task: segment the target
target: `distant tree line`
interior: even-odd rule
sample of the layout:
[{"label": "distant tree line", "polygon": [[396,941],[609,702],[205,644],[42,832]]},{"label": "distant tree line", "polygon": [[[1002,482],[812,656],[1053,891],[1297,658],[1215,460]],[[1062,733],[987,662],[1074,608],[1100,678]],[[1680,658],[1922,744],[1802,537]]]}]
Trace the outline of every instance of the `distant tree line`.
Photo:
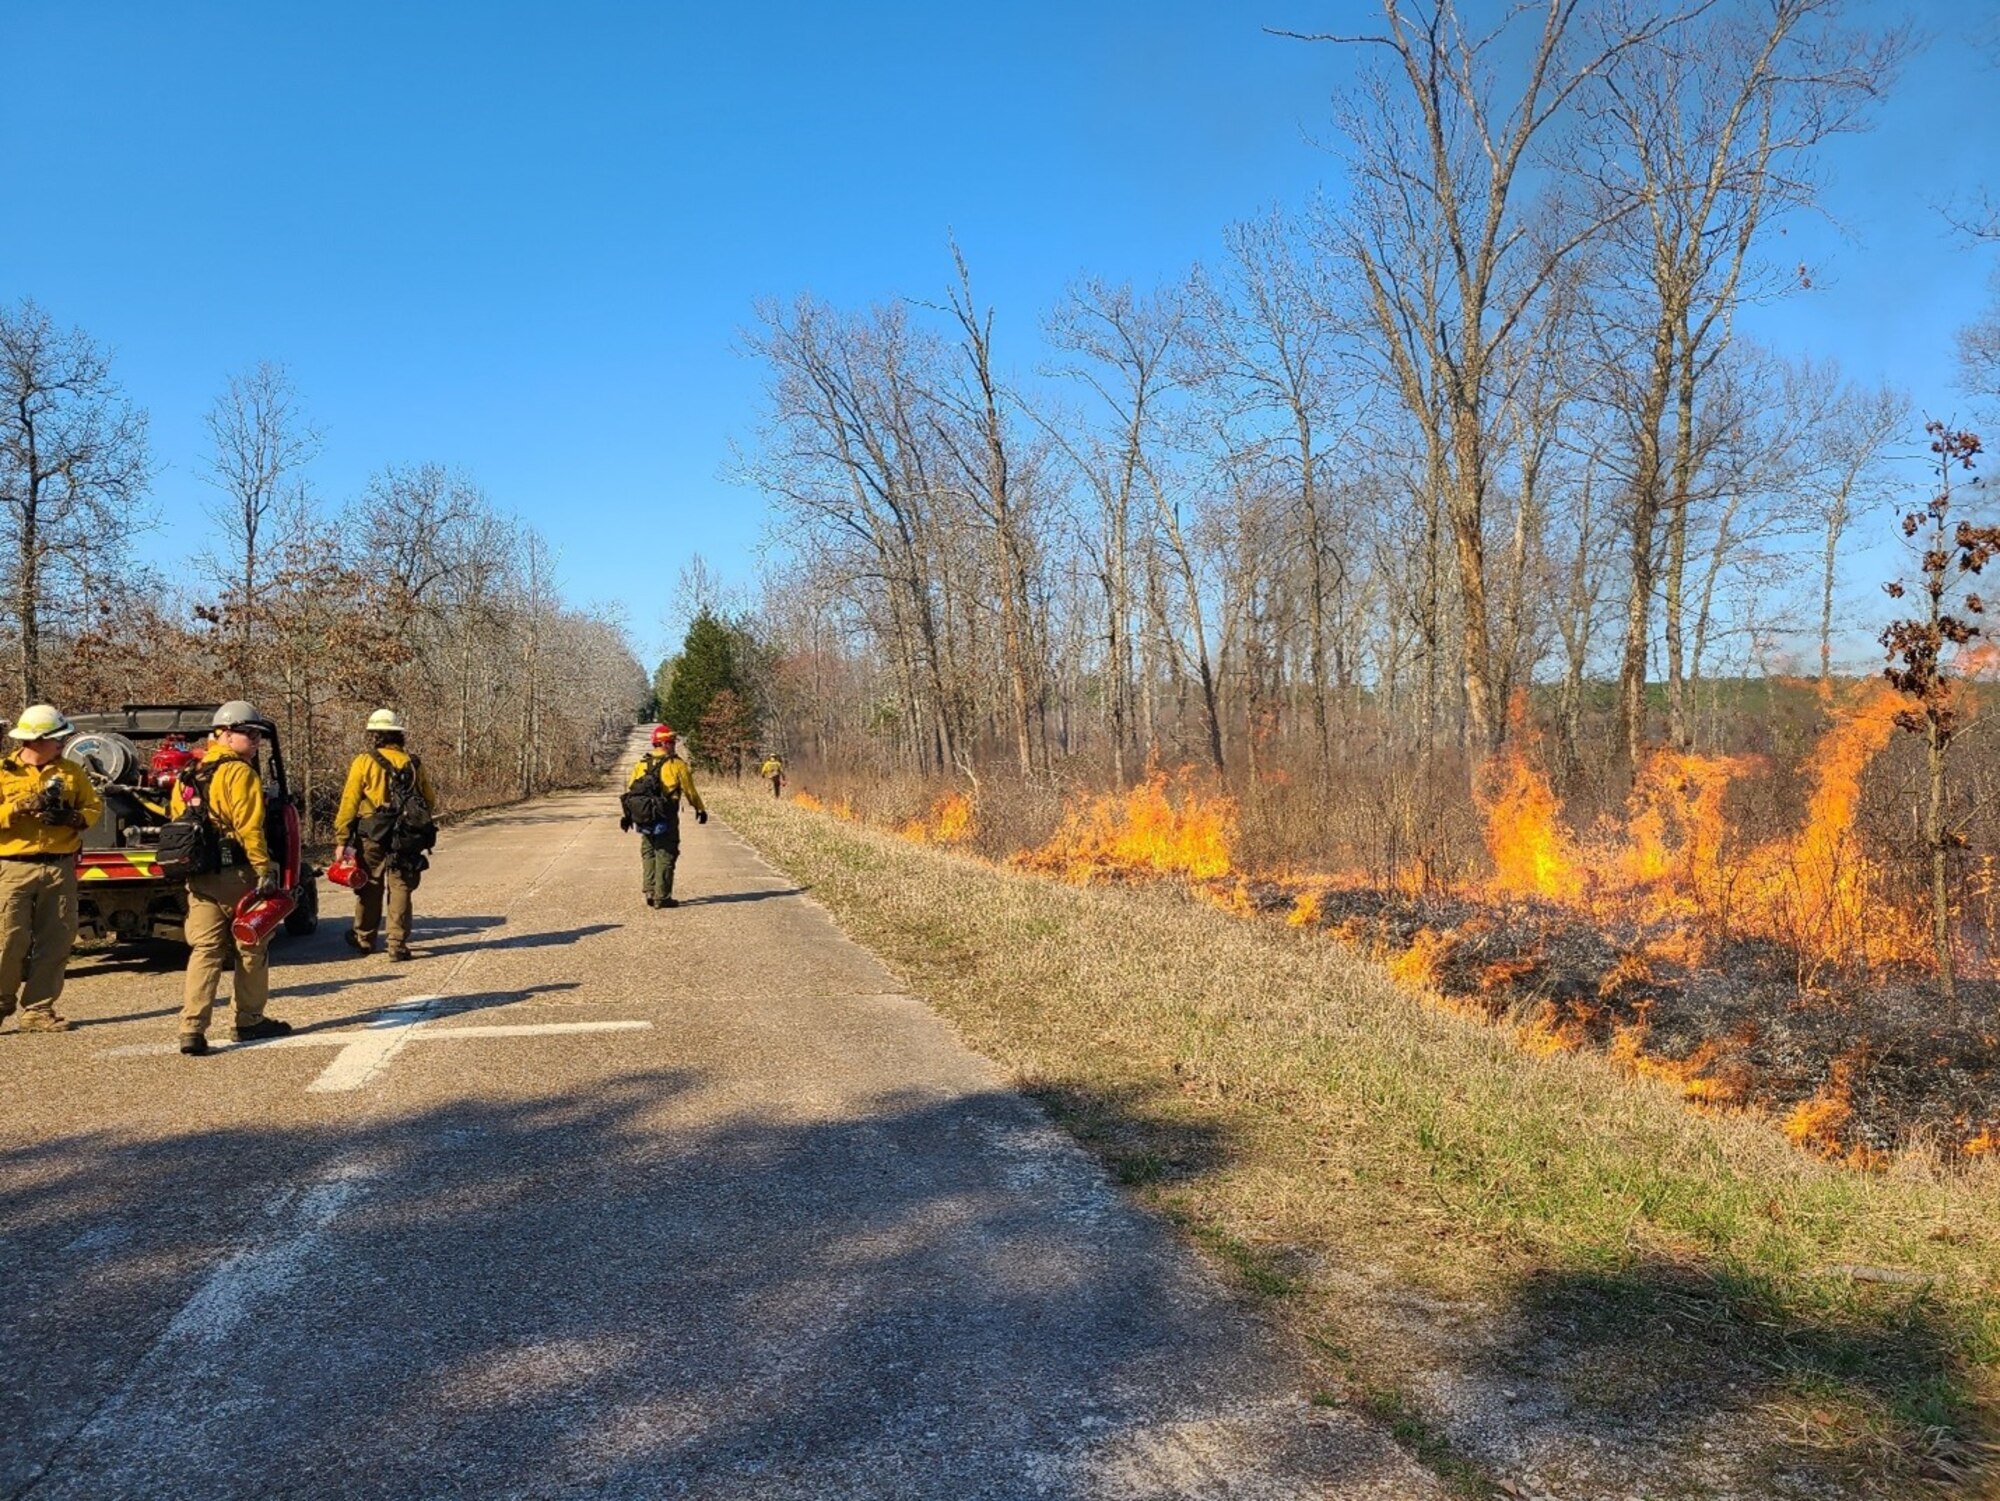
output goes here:
[{"label": "distant tree line", "polygon": [[564,603],[547,541],[496,508],[470,476],[434,462],[380,468],[362,493],[336,505],[321,500],[309,480],[321,442],[285,369],[267,362],[230,377],[208,411],[203,475],[213,488],[204,548],[189,567],[189,518],[164,521],[147,501],[154,468],[145,415],[121,392],[105,348],[28,300],[0,309],[0,552],[7,560],[0,607],[0,670],[20,701],[50,700],[75,713],[128,703],[250,698],[275,719],[310,810],[325,818],[367,711],[385,703],[401,708],[446,800],[460,806],[531,794],[587,776],[619,744],[647,698],[647,682],[618,618]]}]

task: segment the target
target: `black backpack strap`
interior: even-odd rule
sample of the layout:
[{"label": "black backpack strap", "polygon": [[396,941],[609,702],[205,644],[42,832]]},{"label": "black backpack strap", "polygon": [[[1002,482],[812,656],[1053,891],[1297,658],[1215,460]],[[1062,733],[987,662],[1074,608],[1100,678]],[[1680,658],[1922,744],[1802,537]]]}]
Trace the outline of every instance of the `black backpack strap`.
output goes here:
[{"label": "black backpack strap", "polygon": [[414,773],[415,757],[410,757],[407,765],[400,768],[388,761],[378,748],[371,748],[369,753],[373,760],[382,767],[392,786],[400,780],[414,786]]}]

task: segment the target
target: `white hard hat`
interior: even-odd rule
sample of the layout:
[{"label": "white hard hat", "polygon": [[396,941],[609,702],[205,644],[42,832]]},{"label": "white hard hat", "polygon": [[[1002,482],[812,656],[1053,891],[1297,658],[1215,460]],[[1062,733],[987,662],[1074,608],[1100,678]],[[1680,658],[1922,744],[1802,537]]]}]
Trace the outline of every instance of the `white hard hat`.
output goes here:
[{"label": "white hard hat", "polygon": [[62,713],[49,704],[36,704],[25,709],[14,727],[8,732],[11,739],[27,742],[41,739],[62,738],[73,733],[74,727]]},{"label": "white hard hat", "polygon": [[408,729],[406,723],[398,711],[392,708],[380,708],[371,713],[366,724],[366,730],[370,732],[388,732],[403,733]]},{"label": "white hard hat", "polygon": [[250,702],[241,700],[224,702],[218,707],[212,719],[212,725],[216,728],[233,728],[244,726],[261,728],[267,723]]}]

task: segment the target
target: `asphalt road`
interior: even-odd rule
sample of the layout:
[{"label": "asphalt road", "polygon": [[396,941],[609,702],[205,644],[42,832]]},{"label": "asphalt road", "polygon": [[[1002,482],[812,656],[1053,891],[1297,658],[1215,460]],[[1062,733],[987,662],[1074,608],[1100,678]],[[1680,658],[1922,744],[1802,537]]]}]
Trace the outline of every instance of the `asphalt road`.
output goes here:
[{"label": "asphalt road", "polygon": [[1380,1432],[1348,1412],[1310,1407],[1278,1351],[1204,1270],[814,904],[718,821],[686,824],[677,911],[643,906],[636,849],[608,792],[550,798],[449,829],[418,897],[417,963],[351,955],[340,901],[312,939],[279,942],[271,1012],[300,1028],[295,1037],[186,1060],[172,1050],[180,974],[158,963],[78,960],[62,1009],[81,1025],[64,1036],[0,1034],[1,1498],[530,1497],[1419,1497],[1439,1492]]}]

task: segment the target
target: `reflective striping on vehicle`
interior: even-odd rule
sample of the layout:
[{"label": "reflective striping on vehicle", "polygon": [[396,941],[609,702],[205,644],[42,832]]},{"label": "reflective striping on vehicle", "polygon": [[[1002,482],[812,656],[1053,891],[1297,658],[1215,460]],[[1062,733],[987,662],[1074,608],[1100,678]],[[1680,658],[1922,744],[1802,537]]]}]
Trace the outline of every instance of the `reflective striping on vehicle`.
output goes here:
[{"label": "reflective striping on vehicle", "polygon": [[122,852],[115,854],[88,854],[79,861],[78,877],[80,881],[123,881],[160,879],[153,867],[157,856],[151,852]]}]

